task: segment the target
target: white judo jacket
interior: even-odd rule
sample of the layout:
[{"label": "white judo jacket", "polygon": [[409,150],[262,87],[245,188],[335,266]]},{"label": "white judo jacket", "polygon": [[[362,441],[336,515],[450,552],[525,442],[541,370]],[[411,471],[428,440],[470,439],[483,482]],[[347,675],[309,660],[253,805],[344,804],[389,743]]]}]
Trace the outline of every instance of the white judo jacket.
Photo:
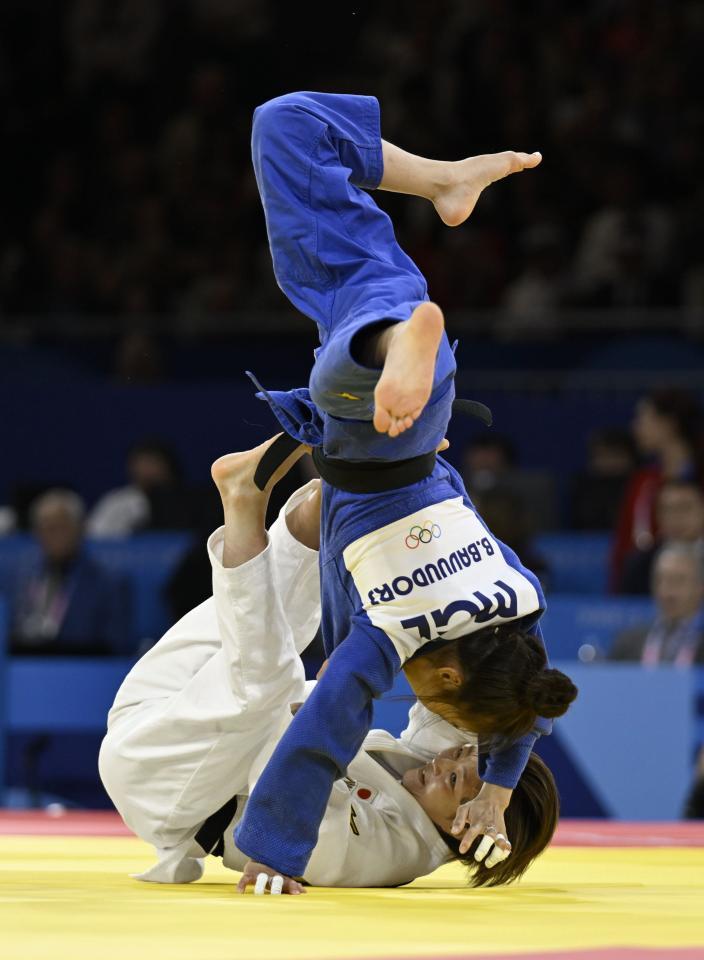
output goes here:
[{"label": "white judo jacket", "polygon": [[[399,781],[402,773],[433,758],[440,749],[469,742],[467,737],[419,704],[411,712],[408,727],[398,740],[385,730],[372,730],[365,739],[363,747],[348,767],[346,777],[335,781],[316,844],[304,875],[305,880],[315,886],[354,887],[397,886],[431,872],[454,856],[421,806]],[[232,830],[243,814],[246,797],[225,835],[224,865],[240,871],[249,858],[236,848]],[[250,774],[250,791],[280,738],[276,735],[263,749]],[[291,718],[283,718],[279,736],[283,734]]]},{"label": "white judo jacket", "polygon": [[[134,667],[120,688],[108,717],[108,730],[100,750],[99,767],[105,788],[128,826],[156,849],[158,863],[137,878],[157,882],[189,882],[202,877],[205,853],[194,838],[204,821],[234,795],[238,796],[238,811],[225,832],[224,865],[239,871],[248,859],[234,845],[233,830],[245,810],[248,796],[292,718],[291,704],[304,700],[316,681],[306,681],[300,654],[314,636],[321,615],[317,552],[303,546],[288,531],[284,516],[311,491],[306,486],[291,498],[270,531],[265,551],[234,570],[222,567],[223,528],[212,534],[207,545],[213,570],[213,597],[182,618]],[[466,743],[472,735],[458,730],[417,703],[409,713],[409,725],[398,740],[383,730],[372,730],[342,779],[335,781],[315,847],[303,878],[315,886],[396,886],[429,873],[453,856],[431,820],[399,780],[405,770],[429,761],[441,749]]]}]

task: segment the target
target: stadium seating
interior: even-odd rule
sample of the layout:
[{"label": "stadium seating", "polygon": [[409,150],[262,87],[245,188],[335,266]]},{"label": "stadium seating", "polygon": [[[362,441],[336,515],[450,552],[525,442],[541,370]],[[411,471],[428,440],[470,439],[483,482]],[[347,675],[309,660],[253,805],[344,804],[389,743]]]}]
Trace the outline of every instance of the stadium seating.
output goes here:
[{"label": "stadium seating", "polygon": [[[183,532],[155,532],[136,535],[128,538],[87,541],[87,549],[108,568],[128,576],[132,588],[134,623],[133,639],[139,646],[148,640],[156,640],[170,625],[170,615],[163,596],[164,587],[169,577],[192,542],[192,534]],[[24,534],[0,538],[0,594],[10,594],[16,570],[35,555],[37,548],[32,538]]]}]

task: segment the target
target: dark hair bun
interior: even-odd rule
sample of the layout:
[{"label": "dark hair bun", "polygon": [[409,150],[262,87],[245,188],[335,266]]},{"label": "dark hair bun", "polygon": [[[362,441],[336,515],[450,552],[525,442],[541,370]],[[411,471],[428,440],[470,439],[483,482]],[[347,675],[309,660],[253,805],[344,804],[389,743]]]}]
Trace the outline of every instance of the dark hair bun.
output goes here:
[{"label": "dark hair bun", "polygon": [[564,714],[572,702],[576,699],[578,692],[577,688],[567,675],[556,669],[544,669],[533,675],[528,682],[525,694],[527,703],[533,708],[538,715],[548,718],[558,717]]}]

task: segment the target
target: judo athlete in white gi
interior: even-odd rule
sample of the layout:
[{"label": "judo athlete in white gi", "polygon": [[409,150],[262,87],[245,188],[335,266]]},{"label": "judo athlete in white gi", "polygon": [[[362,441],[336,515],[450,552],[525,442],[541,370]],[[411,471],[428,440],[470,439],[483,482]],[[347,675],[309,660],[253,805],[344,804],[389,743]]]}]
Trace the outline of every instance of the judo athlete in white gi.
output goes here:
[{"label": "judo athlete in white gi", "polygon": [[[133,668],[117,694],[99,757],[101,778],[119,813],[134,832],[157,849],[158,863],[138,878],[146,881],[181,883],[200,879],[206,854],[222,855],[225,866],[242,871],[248,858],[236,848],[232,832],[246,810],[247,799],[274,748],[292,720],[292,705],[305,700],[315,681],[306,682],[300,654],[315,635],[320,616],[318,558],[320,486],[315,480],[293,495],[268,533],[263,524],[270,488],[302,451],[289,458],[261,493],[251,481],[263,448],[255,451],[227,456],[214,463],[213,474],[223,499],[225,522],[207,541],[213,574],[213,596],[180,620]],[[411,709],[408,727],[398,740],[383,730],[371,731],[343,777],[334,782],[316,845],[302,879],[315,886],[386,886],[404,884],[457,857],[458,841],[448,835],[458,806],[481,789],[473,735],[458,730],[418,703]],[[486,863],[470,860],[474,884],[508,882],[517,878],[549,842],[557,820],[557,794],[551,774],[538,758],[533,756],[514,794],[507,817],[515,836],[513,857],[491,871]],[[299,893],[305,890],[298,879],[286,878],[272,884],[272,892]]]}]

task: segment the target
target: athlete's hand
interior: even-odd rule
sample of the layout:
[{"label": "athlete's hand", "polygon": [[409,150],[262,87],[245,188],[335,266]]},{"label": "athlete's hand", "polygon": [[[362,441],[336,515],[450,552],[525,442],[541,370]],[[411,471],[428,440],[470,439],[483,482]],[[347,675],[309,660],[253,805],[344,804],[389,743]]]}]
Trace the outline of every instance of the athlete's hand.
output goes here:
[{"label": "athlete's hand", "polygon": [[244,894],[249,885],[255,885],[254,894],[264,894],[268,888],[272,894],[288,894],[295,895],[305,893],[305,888],[301,883],[280,873],[266,865],[250,860],[246,864],[241,878],[235,892]]},{"label": "athlete's hand", "polygon": [[492,784],[485,783],[475,799],[459,806],[450,832],[457,837],[465,831],[460,844],[460,853],[465,854],[477,837],[484,836],[474,855],[474,859],[479,862],[485,859],[485,865],[490,868],[507,858],[511,851],[511,845],[506,835],[504,812],[510,801],[512,790]]}]

